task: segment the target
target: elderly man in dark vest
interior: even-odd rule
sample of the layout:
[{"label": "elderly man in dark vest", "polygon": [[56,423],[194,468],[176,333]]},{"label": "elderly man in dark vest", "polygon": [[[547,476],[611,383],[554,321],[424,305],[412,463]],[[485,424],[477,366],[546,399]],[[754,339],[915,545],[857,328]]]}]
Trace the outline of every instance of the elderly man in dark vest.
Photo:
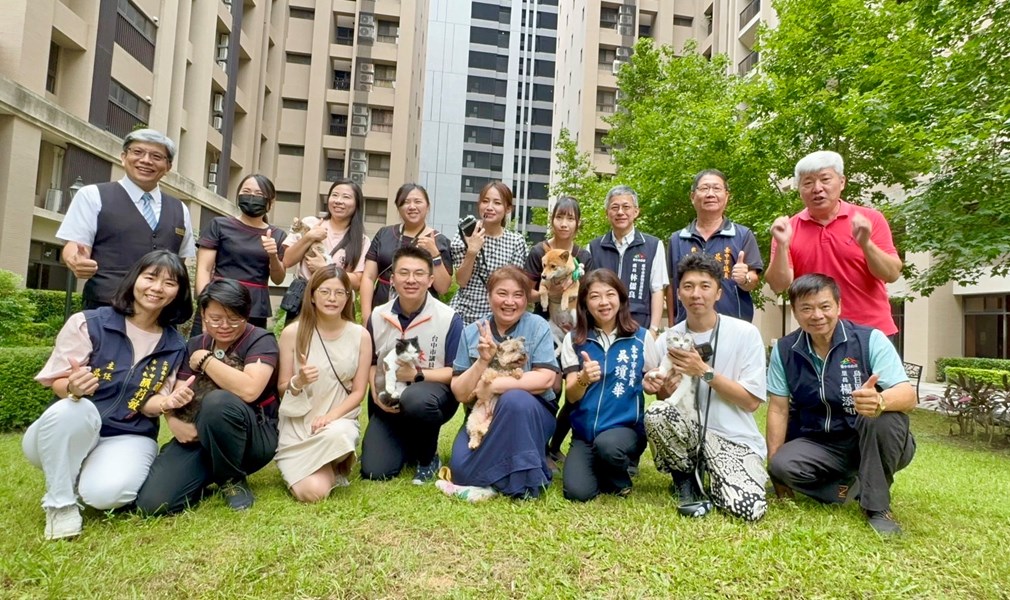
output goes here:
[{"label": "elderly man in dark vest", "polygon": [[620,185],[614,187],[608,192],[605,203],[607,214],[612,230],[604,235],[591,241],[588,248],[592,258],[593,268],[605,268],[613,270],[627,287],[631,314],[639,326],[655,330],[660,326],[663,311],[664,291],[669,282],[663,243],[656,237],[636,231],[634,224],[639,214],[638,197],[634,190],[628,186]]},{"label": "elderly man in dark vest", "polygon": [[151,128],[130,132],[124,139],[121,163],[127,175],[117,182],[85,186],[76,194],[56,237],[65,242],[62,254],[63,260],[78,278],[87,281],[84,288],[84,309],[90,309],[108,305],[121,279],[137,260],[152,250],[167,249],[184,259],[196,256],[189,211],[185,204],[160,189],[159,182],[172,166],[176,151],[175,142]]},{"label": "elderly man in dark vest", "polygon": [[795,490],[824,503],[840,503],[857,497],[871,527],[884,536],[902,532],[891,515],[891,487],[895,473],[911,463],[916,444],[909,430],[909,413],[918,402],[896,350],[881,330],[840,319],[841,301],[839,287],[831,277],[817,273],[804,275],[794,280],[789,287],[789,298],[799,329],[779,340],[772,352],[768,373],[769,405],[766,432],[769,462],[768,469],[779,495],[789,495]]}]

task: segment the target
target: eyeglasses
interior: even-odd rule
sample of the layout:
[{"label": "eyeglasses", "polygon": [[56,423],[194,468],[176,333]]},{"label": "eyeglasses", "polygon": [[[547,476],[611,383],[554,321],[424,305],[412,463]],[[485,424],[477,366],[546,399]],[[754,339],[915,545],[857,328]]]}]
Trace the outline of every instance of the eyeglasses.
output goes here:
[{"label": "eyeglasses", "polygon": [[704,186],[700,186],[695,190],[698,192],[704,194],[711,192],[718,194],[726,191],[726,187],[719,185],[708,185]]},{"label": "eyeglasses", "polygon": [[212,327],[219,328],[226,325],[230,328],[238,327],[244,323],[247,320],[243,318],[231,318],[216,316],[205,316],[204,320],[206,324]]},{"label": "eyeglasses", "polygon": [[131,147],[127,150],[127,154],[133,158],[138,160],[147,157],[154,162],[162,162],[167,160],[167,156],[159,152],[146,150],[136,147]]},{"label": "eyeglasses", "polygon": [[405,280],[415,279],[416,280],[422,280],[430,276],[430,273],[426,270],[418,270],[414,271],[404,270],[399,270],[394,273],[399,278]]},{"label": "eyeglasses", "polygon": [[243,189],[239,190],[238,195],[251,195],[259,197],[265,197],[265,194],[260,190],[253,190],[243,188]]},{"label": "eyeglasses", "polygon": [[622,212],[630,214],[636,207],[630,204],[626,204],[622,205],[612,204],[606,209],[610,212],[614,213],[618,213]]},{"label": "eyeglasses", "polygon": [[343,298],[348,296],[349,292],[344,289],[337,289],[319,288],[315,291],[322,296],[328,298]]}]

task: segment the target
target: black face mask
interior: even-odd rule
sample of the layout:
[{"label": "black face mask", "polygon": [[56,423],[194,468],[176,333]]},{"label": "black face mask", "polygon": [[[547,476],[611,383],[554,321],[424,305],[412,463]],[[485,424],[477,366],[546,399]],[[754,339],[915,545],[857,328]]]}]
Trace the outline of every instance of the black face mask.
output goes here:
[{"label": "black face mask", "polygon": [[245,214],[251,217],[260,217],[266,214],[268,210],[268,201],[265,197],[248,194],[243,194],[238,196],[238,204],[241,211]]}]

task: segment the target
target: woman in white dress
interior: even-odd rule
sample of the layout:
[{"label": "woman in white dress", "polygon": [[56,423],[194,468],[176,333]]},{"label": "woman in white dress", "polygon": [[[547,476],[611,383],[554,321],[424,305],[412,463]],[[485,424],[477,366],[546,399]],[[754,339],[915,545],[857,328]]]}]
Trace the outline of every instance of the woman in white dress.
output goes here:
[{"label": "woman in white dress", "polygon": [[285,328],[280,339],[279,389],[283,396],[280,408],[279,439],[276,460],[282,476],[295,498],[303,502],[316,502],[326,498],[334,487],[347,485],[347,476],[356,460],[355,450],[360,436],[358,417],[367,384],[372,351],[370,338],[365,328],[353,322],[353,292],[347,273],[334,265],[328,265],[315,271],[307,284],[300,320]]}]

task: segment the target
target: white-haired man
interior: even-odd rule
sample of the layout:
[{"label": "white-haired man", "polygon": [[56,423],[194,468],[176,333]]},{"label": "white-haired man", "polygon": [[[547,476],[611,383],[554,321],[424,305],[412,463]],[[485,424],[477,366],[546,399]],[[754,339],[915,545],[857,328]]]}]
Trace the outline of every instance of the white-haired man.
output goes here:
[{"label": "white-haired man", "polygon": [[56,235],[65,244],[62,253],[63,260],[78,278],[87,281],[84,288],[84,309],[108,305],[121,279],[138,260],[152,250],[167,249],[186,259],[196,255],[189,210],[185,204],[160,189],[159,182],[172,166],[176,152],[176,145],[170,138],[152,129],[141,129],[129,133],[124,139],[121,162],[126,174],[120,181],[85,186],[76,194]]},{"label": "white-haired man", "polygon": [[845,186],[844,161],[837,152],[819,151],[807,155],[798,162],[795,169],[795,182],[806,208],[792,217],[780,216],[772,225],[771,259],[765,274],[766,280],[774,292],[779,293],[787,289],[795,278],[810,273],[821,273],[832,277],[837,283],[845,300],[840,317],[878,329],[890,337],[897,333],[885,284],[896,281],[901,274],[902,262],[897,253],[888,223],[880,211],[842,201],[840,196]]}]

